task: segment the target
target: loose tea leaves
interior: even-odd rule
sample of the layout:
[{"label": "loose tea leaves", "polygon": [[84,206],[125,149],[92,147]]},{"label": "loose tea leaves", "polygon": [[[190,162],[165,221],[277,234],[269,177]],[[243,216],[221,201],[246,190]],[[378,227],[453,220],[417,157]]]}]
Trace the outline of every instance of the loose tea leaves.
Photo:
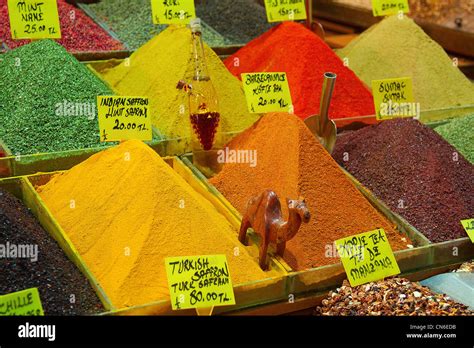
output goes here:
[{"label": "loose tea leaves", "polygon": [[474,315],[474,312],[469,310],[467,306],[457,303],[445,295],[434,293],[428,288],[403,278],[393,278],[385,280],[362,285],[352,288],[346,280],[339,289],[329,293],[327,298],[323,299],[321,306],[317,307],[314,314],[318,316],[431,316],[449,316]]}]

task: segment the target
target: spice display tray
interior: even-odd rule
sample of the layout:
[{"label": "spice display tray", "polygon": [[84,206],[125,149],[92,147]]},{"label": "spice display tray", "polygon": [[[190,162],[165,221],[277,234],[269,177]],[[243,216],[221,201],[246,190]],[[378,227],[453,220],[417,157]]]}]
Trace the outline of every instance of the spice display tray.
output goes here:
[{"label": "spice display tray", "polygon": [[[474,245],[467,236],[465,237],[443,242],[435,243],[430,241],[420,232],[402,217],[399,215],[391,211],[389,207],[381,200],[377,198],[375,194],[365,187],[354,177],[348,172],[344,170],[346,174],[353,181],[360,191],[367,199],[375,204],[383,211],[394,216],[410,229],[423,238],[427,242],[430,247],[430,262],[427,264],[428,268],[442,266],[467,261],[474,258]],[[419,267],[422,269],[427,267]]]},{"label": "spice display tray", "polygon": [[[374,17],[371,10],[354,5],[348,5],[334,2],[331,0],[320,0],[314,3],[314,13],[319,17],[329,20],[358,27],[365,29],[380,21],[385,17]],[[467,56],[474,57],[474,33],[466,31],[453,29],[448,27],[416,19],[416,23],[422,27],[425,32],[447,50],[456,53]]]},{"label": "spice display tray", "polygon": [[[126,51],[117,51],[115,55],[114,52],[106,52],[107,54],[99,52],[95,55],[92,54],[88,56],[87,55],[77,56],[78,60],[85,61],[102,60],[111,59],[115,58],[120,59],[126,58],[131,55],[134,51],[129,48],[127,44],[119,39],[117,35],[109,26],[106,22],[99,18],[97,14],[87,6],[87,4],[81,2],[77,2],[77,6],[88,16],[97,24],[101,27],[107,32],[114,38],[123,44],[127,49]],[[211,47],[217,55],[225,57],[231,55],[237,51],[245,45],[226,45],[224,46],[217,46]],[[208,30],[213,30],[216,34],[220,35],[220,34],[208,25]]]},{"label": "spice display tray", "polygon": [[[426,110],[420,111],[419,121],[429,126],[433,124],[440,124],[456,118],[460,118],[474,113],[474,104],[472,105],[458,106],[454,107],[438,109]],[[334,119],[339,132],[349,130],[356,130],[369,125],[378,123],[382,121],[377,121],[375,115],[368,115],[366,116],[361,116],[346,118]]]},{"label": "spice display tray", "polygon": [[89,17],[106,32],[109,36],[113,38],[119,42],[124,46],[124,50],[106,51],[84,52],[73,52],[73,54],[79,61],[100,60],[115,58],[125,58],[129,56],[132,52],[126,43],[122,42],[117,35],[108,25],[103,22],[98,20],[92,16],[88,8],[84,6],[79,3],[77,3],[78,8],[86,15]]},{"label": "spice display tray", "polygon": [[[465,261],[474,257],[474,245],[468,243],[468,238],[441,243],[433,244],[424,236],[399,215],[392,212],[384,203],[380,201],[368,190],[364,187],[350,174],[344,171],[356,187],[378,211],[416,244],[414,248],[394,252],[396,258],[402,274],[432,267],[436,265],[440,266],[452,263]],[[281,257],[273,255],[286,269],[289,273],[288,278],[288,294],[299,295],[309,292],[330,290],[340,286],[346,276],[341,262],[302,271],[294,271]],[[204,184],[209,192],[216,196],[231,213],[241,222],[241,215],[232,205],[208,180],[191,162],[191,156],[182,157],[182,160]],[[456,248],[456,256],[452,256],[452,248]]]},{"label": "spice display tray", "polygon": [[[51,172],[61,170],[66,170],[79,163],[93,154],[115,145],[117,142],[108,143],[107,145],[90,148],[61,151],[45,153],[29,154],[18,156],[4,143],[0,137],[0,151],[5,153],[7,157],[0,157],[0,178],[12,176],[30,175],[39,172]],[[147,143],[163,156],[179,155],[183,153],[185,149],[185,140],[181,139],[166,140],[154,126],[152,128],[153,140]],[[106,81],[103,81],[99,74],[93,69],[89,68],[91,72],[107,85],[110,90],[115,91]]]},{"label": "spice display tray", "polygon": [[[234,284],[234,292],[237,305],[214,308],[214,313],[222,313],[232,310],[237,310],[283,299],[286,295],[287,275],[285,267],[276,259],[270,259],[270,268],[277,272],[279,276],[242,284]],[[66,247],[65,251],[70,249],[81,264],[80,270],[89,272],[84,261],[80,258],[66,234],[42,200],[35,187],[46,184],[56,174],[62,172],[55,172],[26,176],[24,179],[25,195],[30,203],[29,207],[37,216],[41,216],[46,223],[42,224],[48,231],[52,230],[57,237]],[[208,192],[206,187],[178,157],[167,157],[165,161],[201,195],[211,203],[229,222],[236,229],[240,228],[240,223],[222,204],[219,199]],[[195,310],[172,311],[169,299],[127,308],[116,308],[109,302],[107,306],[107,315],[190,315],[195,314]],[[246,248],[258,264],[258,248],[255,244]],[[240,246],[236,242],[236,247]]]},{"label": "spice display tray", "polygon": [[[0,179],[16,176],[24,176],[39,173],[55,172],[69,169],[85,160],[91,156],[99,152],[116,145],[111,143],[109,146],[47,153],[42,153],[18,156],[14,156],[8,148],[3,146],[0,139],[0,152],[3,148],[7,155],[6,157],[0,157]],[[165,139],[154,142],[148,145],[157,153],[163,157],[183,155],[186,151],[186,146],[189,142],[189,139],[183,138],[177,139]],[[237,133],[224,133],[223,139],[228,140],[237,135]]]},{"label": "spice display tray", "polygon": [[[242,316],[260,316],[264,315],[268,316],[283,315],[312,315],[316,307],[321,305],[323,300],[328,297],[328,291],[318,291],[305,294],[304,296],[298,296],[294,302],[282,301],[244,310],[226,313],[225,315]],[[404,274],[403,277],[413,282],[421,281],[434,276],[448,272],[451,272],[458,269],[461,263],[457,263],[444,266],[416,271]]]},{"label": "spice display tray", "polygon": [[[106,25],[97,21],[93,18],[92,18],[109,36],[118,41],[125,47],[121,50],[95,51],[69,51],[74,57],[80,61],[101,60],[116,58],[125,58],[131,55],[132,51],[131,51],[126,43],[121,42],[115,33]],[[0,49],[0,53],[5,53],[10,48],[5,44],[7,50]],[[80,10],[82,10],[86,15],[90,17],[89,13],[88,13],[79,5]]]},{"label": "spice display tray", "polygon": [[41,181],[41,176],[33,176],[28,179],[25,177],[14,177],[0,180],[0,188],[12,194],[23,202],[24,205],[32,212],[43,228],[58,244],[69,259],[81,272],[87,279],[96,293],[103,305],[106,311],[112,310],[113,306],[102,287],[86,265],[68,237],[63,232],[60,226],[42,202],[38,200],[39,196],[35,194],[34,190],[30,180],[37,181]]}]

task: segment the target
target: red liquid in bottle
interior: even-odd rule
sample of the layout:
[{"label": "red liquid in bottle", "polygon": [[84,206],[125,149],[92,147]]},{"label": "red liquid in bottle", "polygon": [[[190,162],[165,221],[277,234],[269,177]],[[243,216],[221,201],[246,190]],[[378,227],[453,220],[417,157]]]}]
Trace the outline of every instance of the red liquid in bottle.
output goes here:
[{"label": "red liquid in bottle", "polygon": [[206,112],[204,113],[191,114],[190,118],[193,129],[197,136],[202,147],[206,151],[211,150],[213,146],[215,137],[220,120],[220,114],[217,112]]}]

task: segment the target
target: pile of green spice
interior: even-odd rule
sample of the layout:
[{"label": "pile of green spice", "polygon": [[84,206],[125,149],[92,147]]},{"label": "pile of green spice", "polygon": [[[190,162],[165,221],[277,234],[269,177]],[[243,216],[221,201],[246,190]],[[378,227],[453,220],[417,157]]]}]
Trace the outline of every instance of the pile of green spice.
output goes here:
[{"label": "pile of green spice", "polygon": [[236,45],[241,44],[245,44],[250,41],[259,36],[271,28],[274,24],[268,22],[267,19],[265,8],[253,0],[202,0],[196,2],[196,10],[197,16],[201,18],[227,39],[232,44]]},{"label": "pile of green spice", "polygon": [[0,61],[0,138],[13,154],[30,154],[96,147],[101,145],[96,114],[96,96],[101,95],[113,95],[107,85],[80,63],[61,46],[50,40],[42,40],[18,48],[3,55]]},{"label": "pile of green spice", "polygon": [[[31,288],[38,288],[45,315],[83,315],[104,312],[103,306],[88,281],[67,257],[59,246],[48,234],[25,206],[15,197],[0,188],[0,247],[1,252],[0,263],[0,296]],[[14,251],[18,250],[18,246],[28,246],[29,255],[20,255],[29,257],[21,257],[18,253],[12,258]]]},{"label": "pile of green spice", "polygon": [[465,117],[453,120],[448,123],[435,128],[436,132],[437,132],[446,140],[450,143],[467,159],[472,163],[474,163],[474,135],[473,131],[474,127],[474,115],[470,115]]},{"label": "pile of green spice", "polygon": [[452,146],[433,130],[414,119],[393,119],[340,136],[336,144],[333,155],[337,162],[351,173],[380,199],[388,205],[390,209],[403,217],[431,241],[437,243],[468,236],[459,221],[474,217],[474,165],[468,161]]},{"label": "pile of green spice", "polygon": [[[152,19],[151,4],[149,0],[135,0],[131,1],[115,0],[109,0],[85,5],[98,19],[106,23],[117,35],[121,41],[128,45],[129,49],[136,50],[147,42],[166,28],[168,25],[154,25]],[[203,29],[203,38],[206,43],[212,47],[223,46],[229,43],[223,37],[205,23],[202,23]]]},{"label": "pile of green spice", "polygon": [[411,19],[407,17],[391,16],[386,18],[366,31],[343,49],[338,51],[338,55],[348,63],[348,67],[356,73],[360,79],[370,86],[372,80],[405,77],[413,77],[413,91],[415,102],[420,103],[421,110],[439,109],[474,104],[474,86],[459,69],[443,49],[435,42]]}]

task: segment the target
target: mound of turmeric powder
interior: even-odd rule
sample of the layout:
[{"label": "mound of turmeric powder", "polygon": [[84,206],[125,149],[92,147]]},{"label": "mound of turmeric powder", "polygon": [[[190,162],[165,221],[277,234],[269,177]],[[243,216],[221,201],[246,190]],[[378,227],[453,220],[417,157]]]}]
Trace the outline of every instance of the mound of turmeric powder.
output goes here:
[{"label": "mound of turmeric powder", "polygon": [[[165,265],[165,257],[200,255],[226,254],[232,280],[234,285],[275,276],[277,271],[263,272],[258,265],[258,260],[250,255],[248,249],[237,241],[237,232],[221,214],[216,211],[213,205],[199,194],[158,155],[141,141],[127,141],[116,147],[99,153],[64,173],[55,176],[45,185],[38,188],[40,196],[66,233],[115,306],[119,308],[148,303],[169,298],[169,293]],[[239,249],[238,256],[234,252],[238,245]]]}]

